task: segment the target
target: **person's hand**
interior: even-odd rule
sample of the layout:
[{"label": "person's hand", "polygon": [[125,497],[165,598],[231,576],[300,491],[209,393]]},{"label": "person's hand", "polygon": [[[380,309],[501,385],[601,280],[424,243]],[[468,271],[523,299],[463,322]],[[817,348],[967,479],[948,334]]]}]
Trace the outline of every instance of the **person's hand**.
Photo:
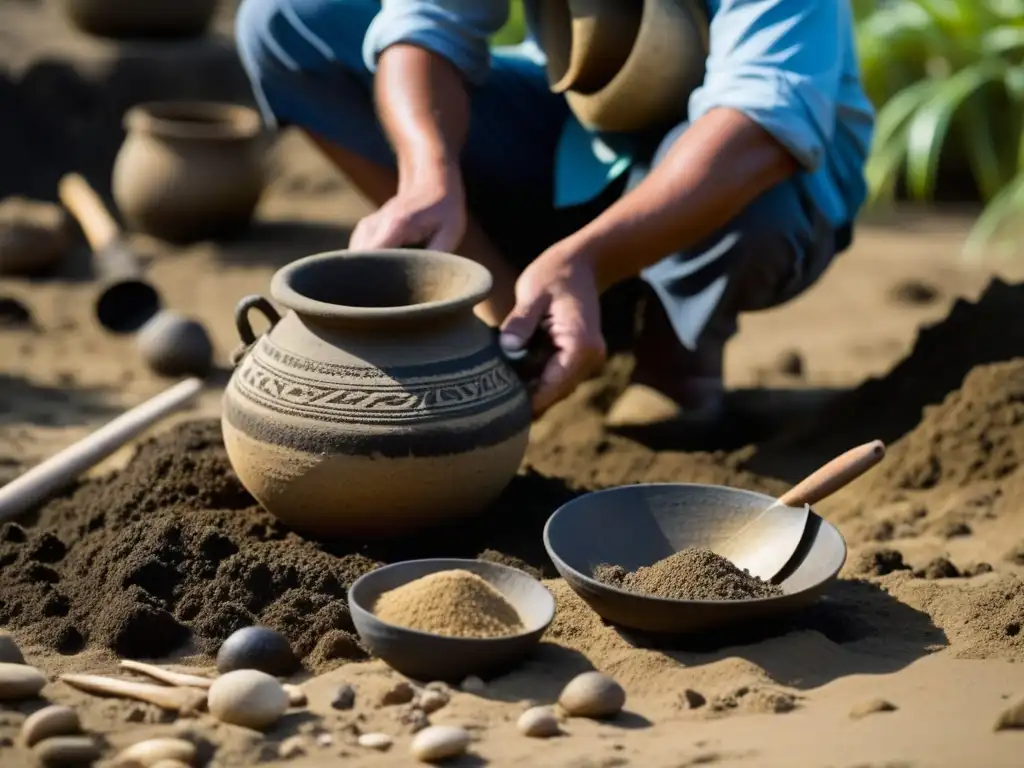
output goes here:
[{"label": "person's hand", "polygon": [[571,393],[579,384],[597,371],[606,359],[606,344],[601,332],[599,294],[593,268],[563,241],[542,254],[522,273],[516,284],[516,306],[501,325],[500,345],[508,351],[523,349],[538,328],[547,332],[555,350],[547,362],[532,394],[533,411],[536,417]]},{"label": "person's hand", "polygon": [[459,169],[453,166],[400,185],[398,193],[376,211],[359,221],[350,238],[349,248],[357,250],[419,246],[432,250],[450,252],[456,249],[464,237],[467,221],[464,189]]}]

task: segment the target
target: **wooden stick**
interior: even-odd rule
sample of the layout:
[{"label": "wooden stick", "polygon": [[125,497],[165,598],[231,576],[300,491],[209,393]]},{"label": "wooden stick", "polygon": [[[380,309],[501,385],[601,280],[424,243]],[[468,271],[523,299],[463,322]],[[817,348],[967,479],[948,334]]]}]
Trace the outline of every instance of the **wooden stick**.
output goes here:
[{"label": "wooden stick", "polygon": [[98,195],[80,174],[70,173],[61,178],[58,184],[58,192],[61,202],[72,214],[79,223],[91,248],[95,251],[110,245],[119,236],[119,227]]},{"label": "wooden stick", "polygon": [[94,466],[156,423],[194,399],[204,386],[199,378],[189,378],[125,412],[93,433],[35,466],[0,489],[0,523],[14,518],[74,480],[78,475]]},{"label": "wooden stick", "polygon": [[206,703],[207,692],[187,687],[169,687],[95,675],[64,674],[60,676],[61,680],[72,687],[93,694],[127,698],[153,704],[164,709],[175,711],[183,715],[197,714]]},{"label": "wooden stick", "polygon": [[163,667],[130,660],[122,660],[119,666],[143,674],[160,681],[175,686],[208,689],[215,680],[210,678],[172,670]]}]

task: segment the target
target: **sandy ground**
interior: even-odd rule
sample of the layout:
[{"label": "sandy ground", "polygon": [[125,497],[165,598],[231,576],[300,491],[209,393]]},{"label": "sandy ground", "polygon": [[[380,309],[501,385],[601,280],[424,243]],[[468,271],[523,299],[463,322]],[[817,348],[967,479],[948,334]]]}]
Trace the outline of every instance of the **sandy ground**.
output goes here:
[{"label": "sandy ground", "polygon": [[[946,591],[986,587],[992,574],[916,592],[907,573],[872,580],[892,595],[893,636],[838,644],[816,631],[796,631],[774,639],[695,655],[633,649],[612,630],[594,625],[594,644],[570,650],[572,643],[554,636],[524,669],[494,683],[480,696],[459,693],[433,720],[470,726],[478,739],[460,765],[599,766],[802,766],[829,767],[1020,766],[1024,752],[1024,732],[992,732],[997,714],[1024,691],[1024,651],[1017,645],[989,655],[971,645],[966,621],[942,606]],[[888,370],[910,350],[919,328],[944,318],[957,297],[976,298],[995,272],[1021,280],[1024,265],[1008,263],[965,264],[958,255],[969,219],[959,214],[904,214],[861,226],[853,249],[839,258],[815,288],[786,306],[743,319],[739,336],[728,350],[727,379],[732,389],[772,386],[787,391],[849,387]],[[81,247],[63,278],[43,281],[0,279],[0,295],[17,297],[31,309],[35,328],[0,328],[0,480],[48,455],[170,384],[144,369],[130,340],[104,334],[90,311],[95,286],[75,271],[88,257]],[[297,134],[288,134],[274,148],[274,177],[251,233],[241,241],[173,249],[138,237],[135,243],[152,257],[151,276],[169,306],[201,319],[212,335],[223,372],[183,418],[217,415],[228,356],[237,341],[232,318],[234,303],[245,294],[266,292],[272,271],[296,257],[344,245],[348,231],[366,206]],[[277,745],[254,733],[209,722],[124,724],[125,705],[89,698],[54,682],[44,691],[50,699],[79,705],[86,727],[103,733],[115,748],[146,735],[184,729],[223,747],[213,764],[332,765],[408,765],[405,734],[390,753],[380,755],[351,745],[353,729],[398,731],[390,709],[361,705],[353,715],[335,713],[327,702],[340,681],[356,684],[361,701],[371,701],[396,678],[379,661],[347,665],[305,683],[309,710],[293,714],[288,733],[299,734],[304,753],[282,760]],[[628,715],[613,723],[569,722],[564,737],[538,744],[516,734],[513,722],[528,700],[549,701],[577,655],[617,675],[629,689]],[[901,549],[915,567],[942,553],[959,562],[998,562],[1001,574],[1024,572],[1002,558],[1020,531],[1017,519],[979,524],[967,539],[919,536]],[[35,49],[13,32],[16,23],[52,31],[48,15],[16,2],[17,12],[0,8],[0,46],[13,71],[29,66]],[[585,390],[534,427],[532,451],[543,457],[543,443],[568,430],[586,436],[598,428],[576,419]],[[66,40],[70,61],[103,61],[92,43],[62,31],[40,44],[51,56]],[[851,560],[870,544],[847,500],[836,518],[853,545]],[[548,582],[566,616],[580,622],[596,622],[558,580]],[[91,651],[61,661],[62,668],[109,670],[110,656]],[[680,700],[687,686],[736,706],[687,710]],[[901,618],[903,609],[924,616],[916,650],[910,653]],[[936,294],[920,305],[893,297],[907,282],[924,283]],[[849,715],[858,705],[881,696],[898,709],[858,719]],[[805,363],[802,378],[780,373],[778,360],[795,350]],[[25,754],[0,740],[0,765],[24,765]],[[11,733],[23,715],[6,705],[0,715],[0,732]],[[26,656],[52,675],[58,670],[44,653],[26,646]],[[127,448],[96,470],[115,468],[130,453]],[[332,733],[332,746],[313,746],[319,732]],[[619,483],[644,479],[644,472],[623,471]],[[782,715],[772,710],[780,699],[796,705]],[[647,476],[657,475],[657,456],[647,459]]]}]

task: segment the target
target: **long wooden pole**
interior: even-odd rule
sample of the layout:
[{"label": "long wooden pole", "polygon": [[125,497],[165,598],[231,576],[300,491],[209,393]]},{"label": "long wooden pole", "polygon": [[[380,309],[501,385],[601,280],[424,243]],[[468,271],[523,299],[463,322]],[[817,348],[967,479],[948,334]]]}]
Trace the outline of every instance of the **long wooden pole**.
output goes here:
[{"label": "long wooden pole", "polygon": [[16,517],[38,502],[69,484],[79,475],[94,466],[150,427],[193,400],[203,388],[203,381],[193,377],[184,380],[124,413],[94,432],[30,469],[0,489],[0,523]]}]

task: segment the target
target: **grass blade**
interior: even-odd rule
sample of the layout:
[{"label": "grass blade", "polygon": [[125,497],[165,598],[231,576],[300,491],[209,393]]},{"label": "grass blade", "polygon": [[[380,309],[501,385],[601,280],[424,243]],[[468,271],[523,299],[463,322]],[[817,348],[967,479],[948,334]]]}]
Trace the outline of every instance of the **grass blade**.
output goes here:
[{"label": "grass blade", "polygon": [[980,260],[986,249],[1005,222],[1015,213],[1024,207],[1024,172],[1013,179],[988,205],[973,225],[964,246],[963,253],[966,258],[973,261]]}]

